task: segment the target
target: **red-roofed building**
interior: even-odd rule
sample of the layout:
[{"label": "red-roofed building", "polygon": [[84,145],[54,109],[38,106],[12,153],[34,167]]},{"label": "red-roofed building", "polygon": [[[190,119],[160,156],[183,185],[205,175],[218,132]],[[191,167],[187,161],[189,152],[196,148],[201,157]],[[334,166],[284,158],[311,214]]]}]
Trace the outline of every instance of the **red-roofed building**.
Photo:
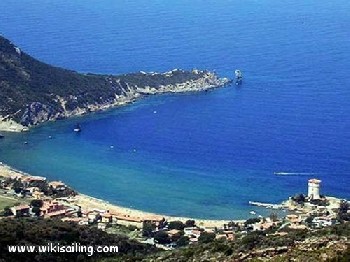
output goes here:
[{"label": "red-roofed building", "polygon": [[45,201],[44,200],[43,205],[40,209],[40,216],[47,217],[57,217],[64,216],[66,212],[66,207],[65,209],[64,205],[60,204],[56,201],[52,200],[48,200],[50,201]]}]

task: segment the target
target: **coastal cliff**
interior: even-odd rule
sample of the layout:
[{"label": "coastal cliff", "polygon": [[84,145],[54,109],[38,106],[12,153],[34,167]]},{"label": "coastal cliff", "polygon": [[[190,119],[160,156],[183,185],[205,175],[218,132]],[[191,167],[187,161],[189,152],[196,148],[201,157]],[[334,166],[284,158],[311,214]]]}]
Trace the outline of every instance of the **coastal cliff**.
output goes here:
[{"label": "coastal cliff", "polygon": [[163,73],[149,73],[143,72],[120,75],[107,75],[85,74],[48,65],[33,58],[21,50],[7,39],[0,35],[0,130],[11,131],[21,131],[38,124],[48,121],[66,118],[129,103],[142,96],[170,92],[180,92],[201,91],[223,86],[230,81],[226,78],[220,78],[213,72],[198,70],[187,71],[176,69]]}]

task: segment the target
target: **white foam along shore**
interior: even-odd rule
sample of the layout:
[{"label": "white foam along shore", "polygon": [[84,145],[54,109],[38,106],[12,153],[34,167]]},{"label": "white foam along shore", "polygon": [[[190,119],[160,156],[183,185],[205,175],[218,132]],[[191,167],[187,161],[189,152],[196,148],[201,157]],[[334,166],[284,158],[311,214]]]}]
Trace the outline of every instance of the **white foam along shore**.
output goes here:
[{"label": "white foam along shore", "polygon": [[[178,217],[159,214],[124,207],[109,203],[109,202],[104,200],[95,198],[87,195],[78,193],[79,194],[75,197],[74,204],[80,206],[84,210],[91,210],[95,209],[102,210],[108,210],[112,213],[117,213],[124,216],[138,218],[142,220],[146,220],[150,218],[160,218],[164,217],[168,221],[173,221],[178,220],[184,222],[191,219],[195,220],[197,225],[205,227],[216,227],[221,228],[225,224],[231,221],[238,222],[243,222],[244,220],[220,220],[201,219],[185,217]],[[21,177],[32,176],[29,174],[13,168],[1,162],[0,163],[0,177]]]}]

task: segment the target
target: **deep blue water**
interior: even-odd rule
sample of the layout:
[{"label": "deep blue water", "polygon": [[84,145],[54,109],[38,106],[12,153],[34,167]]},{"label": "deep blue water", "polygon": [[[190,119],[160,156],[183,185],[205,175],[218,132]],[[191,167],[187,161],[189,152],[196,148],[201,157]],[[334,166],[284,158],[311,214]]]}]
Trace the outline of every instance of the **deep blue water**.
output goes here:
[{"label": "deep blue water", "polygon": [[[242,69],[245,78],[242,88],[230,87],[206,93],[152,96],[125,107],[80,118],[46,124],[25,134],[11,134],[0,142],[0,160],[31,173],[65,181],[80,191],[122,205],[159,213],[206,218],[244,218],[252,208],[247,205],[248,200],[278,202],[297,192],[306,192],[308,178],[315,177],[322,179],[322,194],[350,198],[350,20],[350,3],[344,0],[326,1],[311,0],[301,1],[292,0],[280,1],[275,0],[177,1],[145,0],[133,1],[111,0],[0,0],[0,32],[33,56],[51,64],[84,72],[105,73],[123,73],[137,71],[165,71],[175,68],[191,69],[195,68],[215,70],[222,76],[232,77],[234,68]],[[299,172],[316,174],[297,176],[275,176],[273,172]],[[72,127],[79,120],[84,131],[79,135],[72,133]]]}]

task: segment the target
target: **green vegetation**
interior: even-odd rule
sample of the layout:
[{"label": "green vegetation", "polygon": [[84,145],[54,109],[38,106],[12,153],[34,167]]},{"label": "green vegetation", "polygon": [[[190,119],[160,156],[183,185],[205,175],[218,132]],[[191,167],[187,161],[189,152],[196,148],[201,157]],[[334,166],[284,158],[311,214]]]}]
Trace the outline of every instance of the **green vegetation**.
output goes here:
[{"label": "green vegetation", "polygon": [[350,210],[350,206],[348,202],[344,200],[344,201],[341,202],[340,205],[339,209],[338,218],[340,221],[350,221],[350,213],[347,212]]},{"label": "green vegetation", "polygon": [[195,220],[187,220],[185,223],[185,227],[194,227],[195,225]]},{"label": "green vegetation", "polygon": [[183,230],[185,226],[181,221],[172,221],[168,224],[168,228],[169,230],[174,229],[179,230]]},{"label": "green vegetation", "polygon": [[[249,257],[253,261],[268,261],[261,258],[263,258],[269,261],[319,261],[320,255],[328,257],[328,261],[349,261],[349,246],[346,239],[350,238],[350,222],[326,228],[312,231],[304,230],[294,230],[285,228],[283,231],[277,234],[266,234],[266,232],[251,232],[245,235],[236,234],[236,240],[231,242],[220,239],[213,239],[168,252],[158,253],[155,255],[151,255],[144,261],[172,261],[176,262],[197,261],[247,261]],[[207,239],[210,233],[206,233]],[[335,246],[330,245],[331,242]]]},{"label": "green vegetation", "polygon": [[208,243],[212,242],[215,238],[216,234],[215,236],[215,233],[212,233],[202,232],[199,238],[198,239],[199,242],[202,243]]},{"label": "green vegetation", "polygon": [[170,239],[168,235],[165,231],[159,231],[155,233],[154,238],[157,243],[162,244],[168,244],[170,243]]},{"label": "green vegetation", "polygon": [[141,237],[142,236],[142,232],[136,227],[131,225],[127,226],[121,225],[116,224],[115,226],[114,224],[107,227],[106,232],[110,234],[116,234],[121,235],[127,237],[131,239],[136,239]]},{"label": "green vegetation", "polygon": [[[0,222],[0,261],[7,261],[11,262],[24,261],[89,261],[95,261],[104,257],[112,257],[118,261],[135,261],[140,260],[148,254],[157,251],[154,247],[142,244],[119,235],[108,234],[93,227],[79,226],[73,223],[63,222],[59,220],[27,219],[2,219]],[[49,243],[64,245],[69,245],[75,242],[84,245],[117,245],[119,248],[119,253],[96,253],[91,257],[84,253],[9,253],[7,249],[7,245],[46,245]]]},{"label": "green vegetation", "polygon": [[180,247],[187,246],[189,243],[189,238],[186,236],[180,236],[176,243],[177,246]]},{"label": "green vegetation", "polygon": [[4,210],[5,207],[11,207],[15,205],[21,201],[18,201],[17,199],[10,197],[0,195],[0,210]]},{"label": "green vegetation", "polygon": [[33,200],[30,203],[31,208],[32,206],[32,211],[36,216],[40,216],[41,211],[40,209],[43,205],[43,201],[41,200],[35,200],[37,199]]},{"label": "green vegetation", "polygon": [[[263,257],[268,257],[270,261],[291,261],[292,257],[296,261],[318,261],[321,254],[327,257],[328,261],[348,261],[349,255],[349,246],[347,240],[350,236],[350,223],[345,223],[317,230],[296,230],[285,228],[277,233],[256,231],[247,233],[237,233],[235,242],[222,239],[216,239],[213,233],[202,232],[198,243],[189,245],[189,238],[181,235],[170,237],[166,231],[159,231],[154,234],[155,242],[162,244],[168,244],[173,240],[179,248],[171,251],[158,251],[154,247],[138,243],[128,238],[128,232],[131,233],[133,228],[123,227],[115,228],[126,233],[122,235],[112,232],[107,233],[99,230],[95,227],[79,226],[73,223],[62,222],[58,220],[28,219],[6,219],[0,220],[0,261],[48,261],[175,261],[246,261],[248,258],[258,262]],[[121,251],[117,254],[96,253],[93,257],[89,257],[84,254],[56,253],[34,254],[26,253],[8,254],[6,245],[25,244],[44,245],[48,243],[60,243],[60,245],[68,245],[74,242],[84,245],[118,245]],[[135,232],[142,233],[136,230]]]},{"label": "green vegetation", "polygon": [[154,230],[155,232],[156,227],[153,223],[147,222],[145,222],[143,223],[142,236],[147,237],[152,237],[153,235]]},{"label": "green vegetation", "polygon": [[299,204],[304,204],[304,203],[306,200],[306,198],[304,194],[296,194],[293,198],[292,196],[292,200],[298,203]]},{"label": "green vegetation", "polygon": [[158,88],[162,85],[172,85],[198,79],[202,77],[206,72],[200,71],[195,72],[178,70],[170,72],[172,74],[154,74],[136,73],[117,76],[89,74],[81,74],[73,71],[51,66],[41,62],[22,52],[8,40],[0,35],[0,116],[8,116],[12,119],[25,125],[31,125],[51,119],[59,119],[66,116],[66,112],[81,108],[86,108],[90,105],[101,105],[114,103],[116,96],[125,95],[136,90],[136,88],[143,88],[147,86]]}]

